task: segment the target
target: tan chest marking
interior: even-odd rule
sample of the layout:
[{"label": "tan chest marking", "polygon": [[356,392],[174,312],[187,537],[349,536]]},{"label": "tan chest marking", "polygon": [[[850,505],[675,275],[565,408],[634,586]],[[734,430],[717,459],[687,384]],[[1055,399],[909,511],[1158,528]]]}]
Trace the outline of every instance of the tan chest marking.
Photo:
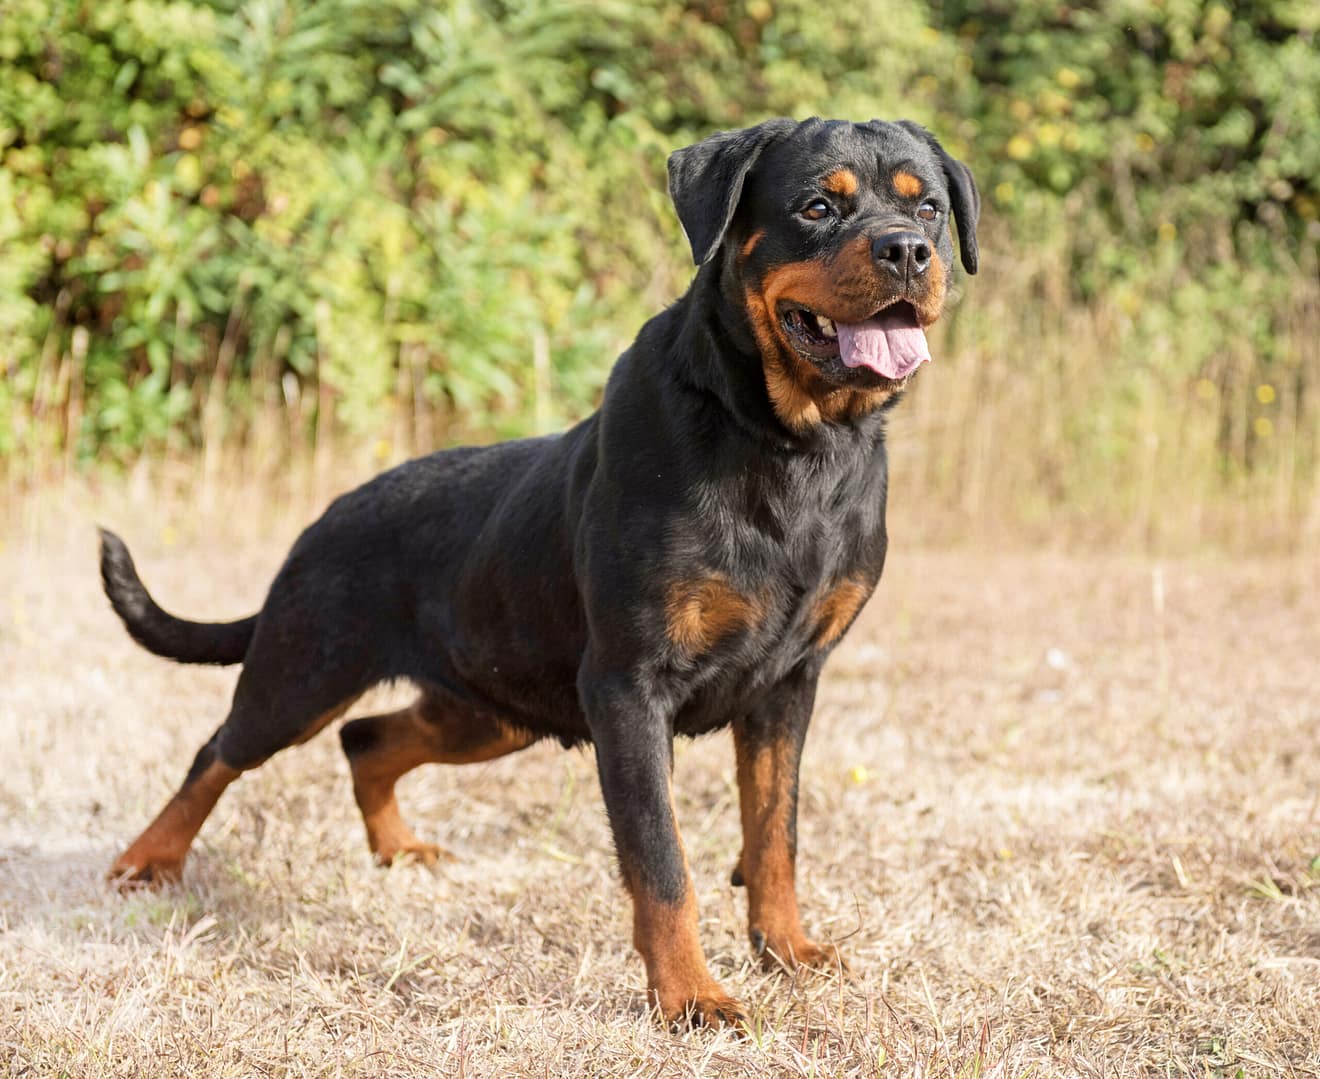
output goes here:
[{"label": "tan chest marking", "polygon": [[813,619],[816,624],[815,641],[818,647],[825,647],[837,641],[847,629],[870,595],[872,587],[867,581],[858,578],[846,579],[822,595],[817,601],[813,610]]},{"label": "tan chest marking", "polygon": [[671,642],[686,655],[694,656],[705,652],[731,633],[748,628],[757,623],[763,617],[763,604],[759,599],[746,596],[734,589],[723,576],[715,574],[677,582],[670,586],[666,601],[666,633]]}]

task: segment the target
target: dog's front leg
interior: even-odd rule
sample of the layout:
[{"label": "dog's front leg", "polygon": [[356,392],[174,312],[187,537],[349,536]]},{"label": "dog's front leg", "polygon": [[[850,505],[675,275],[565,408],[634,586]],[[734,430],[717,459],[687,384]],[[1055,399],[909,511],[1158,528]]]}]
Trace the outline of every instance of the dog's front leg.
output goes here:
[{"label": "dog's front leg", "polygon": [[675,817],[672,787],[673,732],[671,716],[664,707],[624,679],[584,678],[581,689],[596,749],[598,768],[623,880],[634,902],[634,943],[646,966],[649,998],[667,1020],[719,1026],[746,1022],[742,1007],[711,977],[699,938],[697,906],[689,868]]},{"label": "dog's front leg", "polygon": [[751,944],[766,966],[779,965],[791,970],[804,966],[817,968],[842,965],[835,949],[810,941],[802,930],[795,887],[796,827],[800,757],[814,703],[817,675],[805,672],[784,684],[757,713],[739,720],[733,726],[744,844],[734,875],[734,884],[745,884],[748,891],[748,927]]}]

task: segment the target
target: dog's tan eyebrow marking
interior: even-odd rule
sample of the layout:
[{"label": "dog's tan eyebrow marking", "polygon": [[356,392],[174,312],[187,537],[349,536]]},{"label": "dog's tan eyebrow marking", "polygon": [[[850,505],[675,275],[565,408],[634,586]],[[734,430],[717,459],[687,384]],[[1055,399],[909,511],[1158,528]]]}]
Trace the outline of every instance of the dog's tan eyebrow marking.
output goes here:
[{"label": "dog's tan eyebrow marking", "polygon": [[825,177],[822,183],[823,189],[831,193],[845,197],[855,195],[860,184],[856,175],[851,169],[841,168]]},{"label": "dog's tan eyebrow marking", "polygon": [[892,175],[892,184],[899,195],[910,198],[919,196],[923,192],[924,188],[922,181],[910,172],[900,168]]}]

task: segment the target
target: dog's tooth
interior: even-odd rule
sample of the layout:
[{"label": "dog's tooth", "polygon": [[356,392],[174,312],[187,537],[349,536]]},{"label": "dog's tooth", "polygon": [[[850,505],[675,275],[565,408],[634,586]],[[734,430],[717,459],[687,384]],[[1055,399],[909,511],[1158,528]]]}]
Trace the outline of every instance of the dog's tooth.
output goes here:
[{"label": "dog's tooth", "polygon": [[835,324],[832,320],[822,317],[818,319],[821,333],[825,336],[832,338],[837,336],[837,330]]}]

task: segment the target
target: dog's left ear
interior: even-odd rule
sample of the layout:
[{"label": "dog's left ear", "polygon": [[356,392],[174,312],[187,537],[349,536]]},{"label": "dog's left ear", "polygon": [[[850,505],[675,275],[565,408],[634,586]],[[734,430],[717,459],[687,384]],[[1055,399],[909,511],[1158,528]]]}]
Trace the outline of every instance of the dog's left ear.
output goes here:
[{"label": "dog's left ear", "polygon": [[798,125],[793,121],[780,119],[767,121],[750,128],[716,133],[697,143],[674,152],[668,159],[668,182],[670,195],[698,266],[707,263],[716,253],[733,218],[747,175],[763,151],[777,139]]},{"label": "dog's left ear", "polygon": [[978,268],[977,226],[981,202],[980,195],[971,172],[967,166],[947,153],[932,133],[922,126],[912,121],[900,121],[899,125],[911,134],[925,143],[934,151],[942,166],[950,192],[952,208],[956,224],[962,263],[968,274],[975,275]]}]

